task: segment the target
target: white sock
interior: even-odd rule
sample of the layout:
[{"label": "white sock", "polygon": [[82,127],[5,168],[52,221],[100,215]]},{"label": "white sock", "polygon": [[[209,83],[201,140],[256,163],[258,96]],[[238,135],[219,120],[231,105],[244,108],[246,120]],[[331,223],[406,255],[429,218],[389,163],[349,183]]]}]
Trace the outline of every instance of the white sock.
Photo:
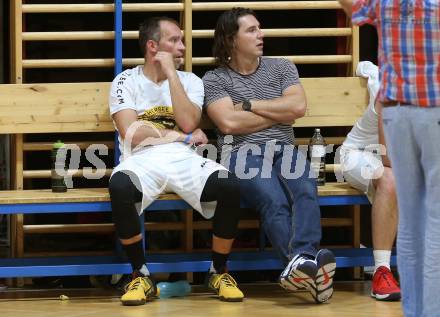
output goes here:
[{"label": "white sock", "polygon": [[375,273],[380,266],[384,266],[390,269],[390,263],[391,251],[389,250],[373,250],[373,254],[375,263]]},{"label": "white sock", "polygon": [[210,265],[209,273],[217,273],[217,272],[214,267],[213,262],[211,262],[211,267]]},{"label": "white sock", "polygon": [[149,276],[150,274],[150,273],[146,265],[144,264],[139,270],[140,273],[144,276]]}]

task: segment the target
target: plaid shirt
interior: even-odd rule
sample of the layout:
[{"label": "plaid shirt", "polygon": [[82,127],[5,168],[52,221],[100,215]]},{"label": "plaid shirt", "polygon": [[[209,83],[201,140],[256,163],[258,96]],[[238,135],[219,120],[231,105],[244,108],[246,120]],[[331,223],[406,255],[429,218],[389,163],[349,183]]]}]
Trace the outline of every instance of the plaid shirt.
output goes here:
[{"label": "plaid shirt", "polygon": [[379,101],[397,101],[401,103],[424,107],[440,106],[440,0],[353,0],[352,23],[361,25],[366,23],[375,25],[378,31],[379,41],[378,57],[379,61],[381,86],[379,94]]}]

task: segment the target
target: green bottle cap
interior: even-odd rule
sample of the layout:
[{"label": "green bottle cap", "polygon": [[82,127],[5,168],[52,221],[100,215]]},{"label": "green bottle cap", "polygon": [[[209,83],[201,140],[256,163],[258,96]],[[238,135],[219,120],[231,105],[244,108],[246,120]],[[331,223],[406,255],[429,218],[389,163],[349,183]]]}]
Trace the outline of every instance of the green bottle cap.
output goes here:
[{"label": "green bottle cap", "polygon": [[65,145],[61,140],[57,140],[57,142],[53,144],[53,148],[56,149],[58,149],[64,147]]}]

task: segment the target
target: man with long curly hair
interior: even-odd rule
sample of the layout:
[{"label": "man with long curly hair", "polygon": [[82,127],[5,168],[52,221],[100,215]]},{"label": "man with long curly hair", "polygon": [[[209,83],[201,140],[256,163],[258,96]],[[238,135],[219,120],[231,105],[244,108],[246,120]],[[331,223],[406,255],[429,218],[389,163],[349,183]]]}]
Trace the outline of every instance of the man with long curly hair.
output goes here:
[{"label": "man with long curly hair", "polygon": [[281,286],[289,290],[308,289],[317,303],[327,302],[333,294],[333,277],[336,267],[335,258],[329,250],[318,250],[321,237],[320,210],[317,197],[316,176],[310,172],[310,164],[303,153],[293,147],[294,137],[291,123],[306,114],[306,98],[294,64],[285,59],[263,57],[264,35],[254,12],[245,8],[235,8],[222,14],[218,20],[214,37],[214,55],[219,65],[217,69],[207,72],[203,78],[205,90],[205,105],[208,115],[219,129],[218,144],[220,150],[224,145],[232,147],[230,157],[222,157],[222,163],[230,162],[229,170],[236,174],[239,179],[242,201],[255,208],[262,218],[262,226],[285,267],[279,280]]}]

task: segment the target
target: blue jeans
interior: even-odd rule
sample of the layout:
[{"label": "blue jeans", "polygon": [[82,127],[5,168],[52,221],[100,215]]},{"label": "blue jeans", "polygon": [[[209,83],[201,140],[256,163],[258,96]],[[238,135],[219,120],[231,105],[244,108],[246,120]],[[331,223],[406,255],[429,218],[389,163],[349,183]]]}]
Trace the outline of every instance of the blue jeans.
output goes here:
[{"label": "blue jeans", "polygon": [[[315,177],[310,177],[310,166],[305,153],[298,152],[292,145],[276,143],[272,142],[265,145],[252,145],[243,147],[239,150],[232,152],[229,169],[236,174],[239,179],[242,203],[255,208],[260,215],[263,228],[271,243],[285,265],[297,254],[308,254],[315,257],[321,238],[320,214]],[[298,161],[298,168],[294,167]]]},{"label": "blue jeans", "polygon": [[438,298],[440,291],[440,142],[440,107],[430,108],[421,108],[407,105],[403,106],[387,107],[383,109],[384,130],[387,144],[387,149],[391,162],[396,181],[397,196],[399,209],[399,220],[397,242],[397,259],[401,285],[403,310],[406,317],[425,317],[440,316],[440,302]]}]

